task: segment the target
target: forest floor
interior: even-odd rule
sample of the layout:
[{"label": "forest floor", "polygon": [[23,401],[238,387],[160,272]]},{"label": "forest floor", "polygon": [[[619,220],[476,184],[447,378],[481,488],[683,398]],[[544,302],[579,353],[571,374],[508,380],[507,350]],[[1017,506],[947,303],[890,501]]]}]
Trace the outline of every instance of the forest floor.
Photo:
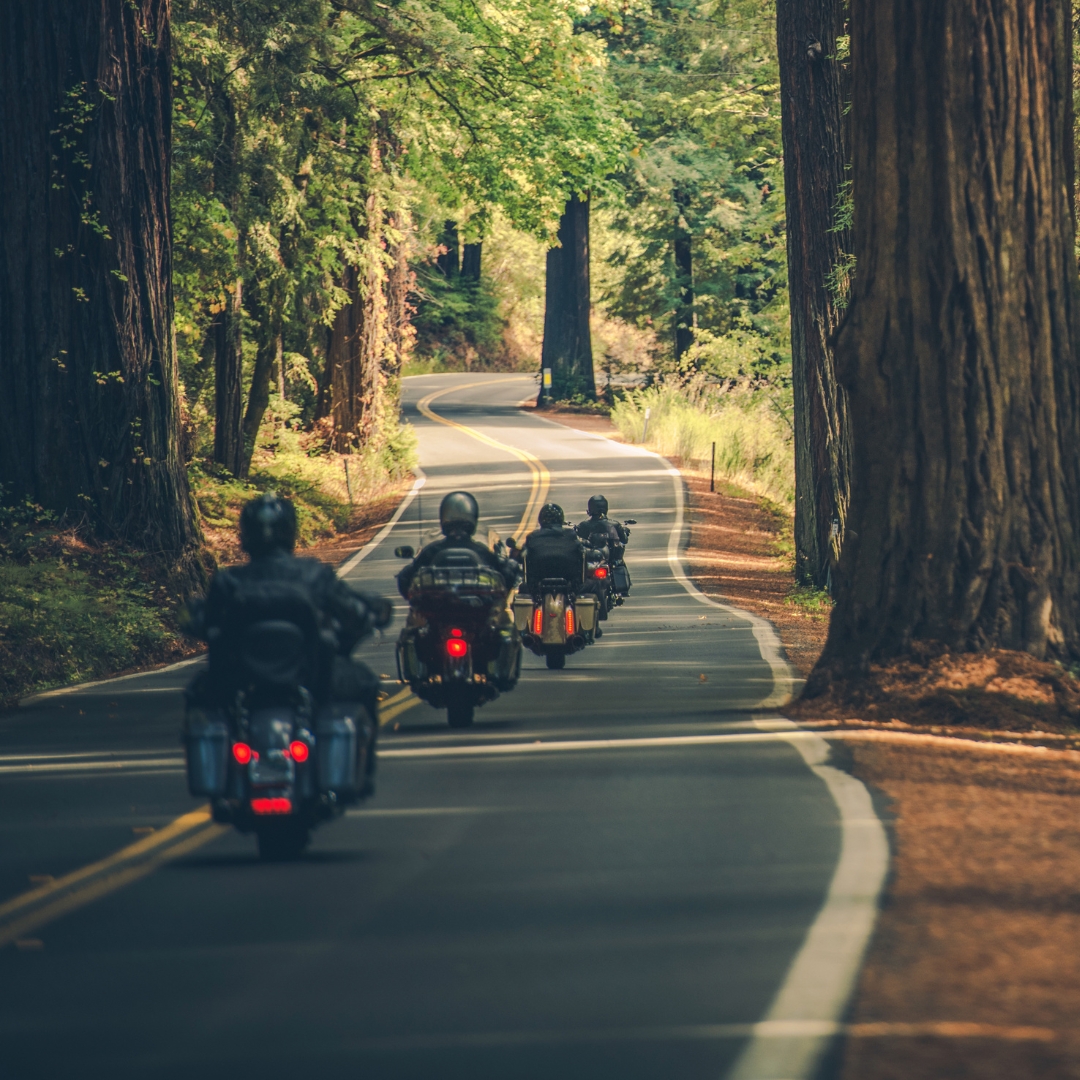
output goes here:
[{"label": "forest floor", "polygon": [[[849,1034],[840,1051],[842,1080],[1080,1080],[1080,766],[1077,681],[1062,669],[1004,650],[973,657],[935,651],[915,660],[876,668],[858,684],[828,684],[818,697],[794,702],[786,714],[836,740],[836,759],[885,797],[894,861],[878,923],[851,1008]],[[688,494],[689,543],[683,558],[690,575],[702,592],[768,619],[777,628],[789,660],[803,678],[809,675],[825,643],[830,607],[827,598],[794,587],[790,518],[745,492],[721,483],[711,494],[707,477],[683,468]],[[539,415],[622,441],[606,418],[546,408]]]}]

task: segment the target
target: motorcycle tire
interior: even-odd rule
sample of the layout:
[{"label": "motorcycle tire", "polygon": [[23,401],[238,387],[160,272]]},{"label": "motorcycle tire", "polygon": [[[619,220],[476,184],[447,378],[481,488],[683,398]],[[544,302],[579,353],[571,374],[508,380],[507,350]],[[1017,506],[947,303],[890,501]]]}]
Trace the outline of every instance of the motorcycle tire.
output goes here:
[{"label": "motorcycle tire", "polygon": [[308,827],[295,819],[260,823],[257,829],[257,841],[260,860],[270,862],[294,861],[300,857],[310,838]]},{"label": "motorcycle tire", "polygon": [[453,703],[447,707],[447,715],[449,726],[456,729],[467,728],[473,724],[475,709],[473,703]]},{"label": "motorcycle tire", "polygon": [[565,651],[560,647],[555,647],[548,650],[545,654],[546,665],[549,670],[560,670],[565,667],[566,657]]}]

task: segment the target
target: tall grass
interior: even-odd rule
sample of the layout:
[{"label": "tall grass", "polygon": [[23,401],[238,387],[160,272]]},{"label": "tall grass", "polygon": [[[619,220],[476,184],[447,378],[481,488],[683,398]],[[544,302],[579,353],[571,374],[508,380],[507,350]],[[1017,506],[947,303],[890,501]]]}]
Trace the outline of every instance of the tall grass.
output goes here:
[{"label": "tall grass", "polygon": [[791,510],[794,505],[794,471],[793,434],[790,422],[790,391],[786,401],[776,389],[740,385],[718,388],[692,383],[681,386],[660,385],[628,393],[611,411],[612,419],[628,442],[641,443],[644,437],[646,408],[650,413],[645,446],[663,455],[679,457],[685,463],[700,470],[708,471],[713,441],[716,445],[716,475]]}]

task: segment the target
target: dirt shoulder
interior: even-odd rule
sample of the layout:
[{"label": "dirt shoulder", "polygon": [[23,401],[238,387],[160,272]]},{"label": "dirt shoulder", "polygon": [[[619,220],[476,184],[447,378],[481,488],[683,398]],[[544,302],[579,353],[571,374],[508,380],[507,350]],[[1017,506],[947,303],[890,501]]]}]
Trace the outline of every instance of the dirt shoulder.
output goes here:
[{"label": "dirt shoulder", "polygon": [[[941,652],[876,670],[861,686],[837,685],[786,710],[803,725],[827,732],[844,729],[835,756],[873,789],[891,813],[892,870],[882,909],[851,1006],[849,1034],[840,1052],[841,1080],[1063,1080],[1080,1077],[1080,806],[1080,741],[1076,683],[1055,668],[1009,652],[955,658]],[[828,630],[828,609],[815,612],[792,602],[794,587],[786,522],[758,501],[732,489],[708,492],[708,478],[683,469],[688,491],[689,545],[683,558],[693,581],[708,595],[761,615],[776,626],[790,661],[805,678],[818,659]],[[580,429],[611,436],[614,426],[602,419],[546,410],[540,414]]]}]

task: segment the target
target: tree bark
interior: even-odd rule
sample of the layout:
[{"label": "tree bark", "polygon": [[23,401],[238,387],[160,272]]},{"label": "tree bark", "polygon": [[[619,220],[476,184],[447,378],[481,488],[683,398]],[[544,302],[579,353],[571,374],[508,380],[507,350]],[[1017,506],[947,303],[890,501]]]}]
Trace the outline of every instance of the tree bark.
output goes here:
[{"label": "tree bark", "polygon": [[590,288],[589,201],[574,194],[567,203],[558,230],[559,245],[547,252],[545,311],[541,366],[552,370],[551,398],[560,401],[579,393],[592,399],[596,393],[590,330]]},{"label": "tree bark", "polygon": [[247,405],[242,424],[243,448],[240,476],[248,476],[258,435],[269,401],[275,368],[282,386],[281,366],[283,359],[282,336],[282,322],[280,312],[274,310],[272,298],[266,307],[259,303],[261,324]]},{"label": "tree bark", "polygon": [[200,581],[199,536],[178,443],[178,383],[172,344],[170,195],[171,71],[168,2],[159,0],[71,5],[54,0],[8,0],[0,9],[0,472],[6,492],[63,513],[90,517],[102,534],[168,558],[189,587]]},{"label": "tree bark", "polygon": [[855,246],[858,267],[850,309],[837,339],[837,366],[850,397],[854,474],[848,534],[837,571],[837,604],[811,693],[834,671],[862,670],[868,661],[904,653],[929,641],[956,651],[1001,647],[1060,657],[1080,655],[1076,608],[1080,546],[1080,380],[1077,373],[1078,287],[1074,246],[1070,20],[1065,0],[856,0],[853,11]]},{"label": "tree bark", "polygon": [[[834,219],[846,165],[840,68],[833,57],[843,21],[843,0],[777,0],[777,34],[780,75],[795,432],[795,575],[799,584],[824,587],[841,546],[850,490],[850,435],[846,395],[837,382],[831,339],[841,320],[840,302],[828,285],[830,275],[851,249],[849,230],[836,231]],[[832,537],[834,519],[838,528]]]},{"label": "tree bark", "polygon": [[462,276],[468,280],[475,282],[479,282],[481,278],[482,250],[482,242],[464,243],[462,251]]},{"label": "tree bark", "polygon": [[409,298],[415,282],[415,274],[409,269],[408,256],[411,240],[411,223],[407,211],[399,210],[389,216],[388,224],[390,230],[396,237],[391,248],[392,265],[388,273],[386,286],[387,330],[390,346],[390,355],[386,365],[388,377],[396,380],[400,375],[402,367],[411,355],[415,332],[411,322],[412,306]]},{"label": "tree bark", "polygon": [[244,436],[242,422],[243,394],[242,388],[243,360],[243,271],[245,252],[244,234],[240,220],[240,144],[235,105],[225,89],[216,96],[215,106],[220,134],[213,167],[215,189],[220,199],[228,208],[237,230],[236,280],[228,288],[223,312],[214,320],[215,372],[215,421],[214,460],[239,477],[245,472]]},{"label": "tree bark", "polygon": [[675,312],[675,358],[677,365],[694,342],[694,296],[692,239],[686,216],[689,206],[689,200],[685,192],[677,190],[673,194],[673,200],[677,209],[673,242],[673,249],[677,288],[679,296],[679,304]]}]

